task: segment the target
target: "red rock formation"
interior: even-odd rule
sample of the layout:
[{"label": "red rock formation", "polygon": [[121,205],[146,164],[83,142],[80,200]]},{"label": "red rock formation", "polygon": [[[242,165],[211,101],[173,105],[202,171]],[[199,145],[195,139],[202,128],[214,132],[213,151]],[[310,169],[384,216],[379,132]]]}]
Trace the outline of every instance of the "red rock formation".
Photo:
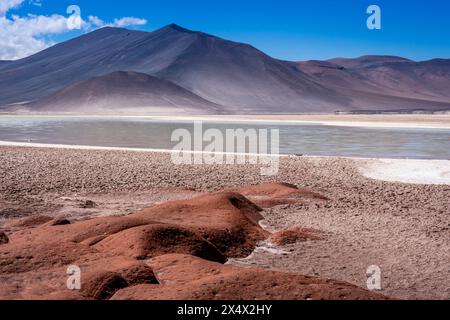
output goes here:
[{"label": "red rock formation", "polygon": [[[259,226],[261,208],[240,194],[233,192],[224,192],[204,195],[190,200],[173,201],[152,207],[127,216],[97,218],[70,224],[66,221],[37,216],[9,223],[9,230],[15,230],[0,247],[0,299],[108,299],[112,297],[119,299],[277,299],[369,299],[382,297],[346,283],[255,269],[243,269],[222,264],[229,257],[245,257],[251,253],[259,241],[267,239],[270,235]],[[251,194],[263,194],[270,199],[278,202],[309,199],[320,200],[320,196],[302,191],[286,185],[267,185],[246,189]],[[78,266],[81,271],[81,290],[73,291],[67,289],[68,266]]]},{"label": "red rock formation", "polygon": [[258,269],[251,269],[219,264],[188,255],[171,254],[153,258],[150,264],[162,285],[140,285],[126,288],[118,291],[111,299],[120,300],[267,300],[302,300],[343,299],[347,300],[364,299],[387,299],[382,295],[365,290],[344,282],[310,277],[297,274],[284,273]]}]

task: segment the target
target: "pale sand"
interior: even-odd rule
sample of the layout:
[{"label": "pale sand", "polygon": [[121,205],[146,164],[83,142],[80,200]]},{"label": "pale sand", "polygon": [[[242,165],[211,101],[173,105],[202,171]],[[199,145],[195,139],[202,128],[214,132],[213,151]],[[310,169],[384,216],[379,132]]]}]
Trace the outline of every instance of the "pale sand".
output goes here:
[{"label": "pale sand", "polygon": [[[270,250],[256,250],[250,258],[231,262],[347,281],[364,288],[366,282],[366,268],[371,265],[379,265],[382,271],[382,293],[395,298],[408,299],[450,299],[450,187],[443,185],[428,185],[385,182],[366,178],[361,173],[356,159],[282,157],[279,175],[275,177],[261,177],[258,166],[176,166],[171,163],[169,155],[162,153],[100,150],[79,150],[46,148],[0,147],[0,228],[3,221],[32,214],[43,214],[53,216],[67,216],[73,219],[115,214],[126,214],[165,200],[193,197],[202,192],[269,182],[286,182],[324,194],[331,200],[323,204],[285,205],[263,211],[264,225],[270,232],[295,226],[322,230],[325,236],[323,241],[302,242],[281,248],[268,244],[261,244]],[[93,199],[98,205],[94,208],[81,208],[80,203]]]}]

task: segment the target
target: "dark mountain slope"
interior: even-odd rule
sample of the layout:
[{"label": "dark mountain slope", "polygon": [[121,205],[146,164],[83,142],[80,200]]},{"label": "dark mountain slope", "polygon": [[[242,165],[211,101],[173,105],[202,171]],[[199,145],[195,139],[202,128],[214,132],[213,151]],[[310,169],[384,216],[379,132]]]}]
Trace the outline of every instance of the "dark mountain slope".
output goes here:
[{"label": "dark mountain slope", "polygon": [[211,101],[228,106],[234,112],[244,112],[255,109],[262,111],[280,112],[313,111],[319,108],[330,111],[338,104],[347,104],[349,100],[311,80],[309,76],[298,70],[294,65],[271,58],[251,46],[228,41],[199,32],[190,31],[175,25],[171,25],[151,33],[112,28],[105,28],[55,46],[27,58],[11,63],[0,75],[0,81],[7,84],[0,89],[0,104],[5,104],[40,99],[75,82],[121,70],[145,73],[168,79]]}]

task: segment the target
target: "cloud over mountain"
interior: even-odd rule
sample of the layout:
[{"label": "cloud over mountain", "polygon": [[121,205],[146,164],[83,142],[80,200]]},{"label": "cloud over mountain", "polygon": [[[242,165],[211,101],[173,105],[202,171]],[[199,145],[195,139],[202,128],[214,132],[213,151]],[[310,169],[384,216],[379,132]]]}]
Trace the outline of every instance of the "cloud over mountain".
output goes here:
[{"label": "cloud over mountain", "polygon": [[[40,5],[40,2],[29,2],[25,0],[0,0],[0,36],[2,39],[0,46],[0,60],[13,60],[25,57],[45,49],[55,44],[51,37],[71,32],[73,28],[70,23],[73,22],[73,16],[57,14],[45,15],[36,15],[30,14],[22,16],[14,13],[14,9],[29,3],[32,5]],[[106,22],[95,16],[90,16],[86,21],[80,15],[79,20],[79,28],[85,31],[91,31],[97,28],[106,26],[127,27],[138,25],[145,25],[148,20],[132,17],[115,18],[113,22]]]}]

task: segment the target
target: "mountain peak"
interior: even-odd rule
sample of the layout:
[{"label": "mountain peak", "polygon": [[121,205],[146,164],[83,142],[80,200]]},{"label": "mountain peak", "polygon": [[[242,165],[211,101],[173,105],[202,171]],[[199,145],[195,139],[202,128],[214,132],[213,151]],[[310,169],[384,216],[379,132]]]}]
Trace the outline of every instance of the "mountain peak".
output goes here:
[{"label": "mountain peak", "polygon": [[189,33],[195,33],[194,31],[190,30],[189,30],[178,25],[174,23],[172,23],[160,29],[163,30],[172,30],[180,32]]}]

